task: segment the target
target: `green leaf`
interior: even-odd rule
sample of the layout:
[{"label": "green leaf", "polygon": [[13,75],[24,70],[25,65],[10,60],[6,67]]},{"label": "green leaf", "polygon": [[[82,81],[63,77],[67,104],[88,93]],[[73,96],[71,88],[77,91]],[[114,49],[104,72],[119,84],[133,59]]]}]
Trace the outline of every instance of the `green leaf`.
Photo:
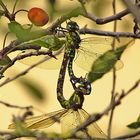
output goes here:
[{"label": "green leaf", "polygon": [[133,40],[130,41],[126,44],[120,47],[115,50],[110,50],[106,52],[98,58],[96,60],[93,64],[91,70],[88,75],[88,79],[91,83],[102,77],[102,76],[111,70],[115,65],[118,60],[120,60],[120,58],[125,49],[129,46],[135,41]]},{"label": "green leaf", "polygon": [[129,127],[131,129],[136,129],[140,128],[140,115],[139,115],[136,122],[131,123],[128,125],[126,126]]},{"label": "green leaf", "polygon": [[65,42],[64,40],[61,40],[55,36],[51,35],[48,36],[44,37],[43,37],[36,40],[30,42],[30,44],[36,45],[50,49],[53,51],[56,51],[62,47]]},{"label": "green leaf", "polygon": [[23,80],[23,78],[18,81],[22,84],[23,87],[24,85],[25,89],[25,90],[29,91],[26,93],[35,99],[37,99],[39,102],[41,100],[42,102],[45,98],[44,94],[45,96],[45,94],[41,89],[39,85],[31,80],[27,79],[24,78]]},{"label": "green leaf", "polygon": [[0,66],[4,66],[10,63],[11,63],[11,59],[7,56],[4,56],[0,61]]},{"label": "green leaf", "polygon": [[13,21],[8,24],[8,29],[9,27],[10,32],[14,33],[16,36],[20,41],[25,41],[29,39],[27,38],[29,38],[31,34],[30,33],[31,28],[30,27],[26,29],[25,28],[24,29],[22,25],[17,22]]},{"label": "green leaf", "polygon": [[140,128],[140,121],[136,121],[138,122],[134,122],[126,126],[129,127],[131,129],[136,129]]}]

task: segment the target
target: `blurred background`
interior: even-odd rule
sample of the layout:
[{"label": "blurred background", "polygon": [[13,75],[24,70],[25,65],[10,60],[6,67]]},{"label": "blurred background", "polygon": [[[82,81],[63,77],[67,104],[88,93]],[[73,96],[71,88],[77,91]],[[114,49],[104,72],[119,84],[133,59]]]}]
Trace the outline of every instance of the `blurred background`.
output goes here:
[{"label": "blurred background", "polygon": [[[61,107],[56,98],[56,88],[59,71],[59,69],[53,70],[42,69],[38,68],[34,68],[28,73],[24,77],[34,84],[39,87],[44,94],[43,99],[36,98],[31,95],[30,91],[25,88],[21,83],[19,79],[0,88],[0,100],[7,102],[11,104],[15,104],[21,106],[25,106],[32,105],[36,108],[34,109],[35,115],[39,115],[43,113],[47,113],[61,109]],[[112,136],[116,136],[125,134],[133,131],[127,128],[126,125],[130,123],[135,121],[139,115],[140,100],[140,86],[136,90],[124,99],[119,107],[117,107],[114,114]],[[117,77],[116,92],[121,93],[122,89],[127,91],[140,77],[140,67],[139,62],[140,58],[139,51],[140,53],[139,40],[136,40],[134,45],[127,50],[123,55],[121,59],[124,65],[122,69],[117,72]],[[92,86],[92,94],[86,97],[83,108],[89,113],[101,112],[109,104],[111,95],[112,85],[112,73],[110,72],[101,79],[95,82]],[[80,4],[75,0],[56,0],[56,4],[53,6],[49,4],[49,0],[33,0],[19,0],[18,4],[16,9],[29,9],[33,7],[39,7],[45,10],[49,13],[50,19],[50,23],[46,25],[42,28],[48,27],[51,23],[53,21],[65,13],[70,11]],[[106,0],[102,1],[98,0],[90,0],[88,5],[86,5],[88,11],[99,17],[106,17],[112,15],[112,5],[111,0]],[[0,115],[1,113],[0,122],[0,130],[6,130],[12,119],[13,114],[17,115],[23,113],[17,109],[8,108],[0,104]],[[109,23],[104,25],[97,25],[93,22],[83,17],[79,16],[79,17],[71,19],[78,23],[80,27],[87,26],[94,29],[98,29],[108,31],[113,31],[113,23]],[[133,22],[132,16],[128,15],[118,22],[118,26],[117,31],[127,31],[132,32]],[[8,77],[12,77],[27,68],[29,67],[19,62],[18,62],[12,67],[6,71],[5,76]],[[9,21],[5,18],[2,17],[0,20],[0,45],[2,49],[2,45],[4,36],[8,29],[7,24]],[[27,18],[27,14],[23,12],[17,13],[17,21],[22,24],[31,24]],[[109,117],[105,116],[100,120],[99,119],[98,124],[105,133],[107,132],[108,123]],[[69,97],[73,91],[69,83],[69,79],[67,75],[66,79],[64,91],[65,97]],[[74,71],[79,75],[85,75],[87,72],[75,65],[74,66]],[[117,10],[118,12],[125,8],[123,4],[122,0],[117,0]],[[13,1],[8,0],[4,0],[7,6],[7,8],[12,10],[13,6]],[[58,126],[55,125],[45,130],[56,131],[56,130],[60,131]],[[12,39],[16,39],[9,36],[5,44],[8,45]]]}]

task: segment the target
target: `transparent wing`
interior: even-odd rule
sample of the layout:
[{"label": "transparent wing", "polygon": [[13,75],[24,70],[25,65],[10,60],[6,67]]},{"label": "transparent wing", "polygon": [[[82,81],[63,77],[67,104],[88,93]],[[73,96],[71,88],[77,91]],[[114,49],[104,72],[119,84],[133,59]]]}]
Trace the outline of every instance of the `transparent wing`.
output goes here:
[{"label": "transparent wing", "polygon": [[[43,63],[37,66],[38,67],[44,69],[57,69],[61,67],[61,63],[63,58],[64,50],[64,48],[62,48],[56,52],[52,53],[55,55],[57,59],[55,59],[51,57],[47,56],[48,58],[47,61],[46,61]],[[45,57],[47,57],[44,55],[41,55],[37,56],[33,56],[25,58],[21,60],[18,61],[26,65],[30,66],[36,63]],[[35,52],[35,50],[28,50],[24,52],[24,54],[32,52]]]},{"label": "transparent wing", "polygon": [[[61,119],[61,128],[63,133],[65,133],[69,131],[70,131],[78,126],[83,122],[89,117],[89,114],[85,111],[82,109],[78,109],[78,111],[72,110],[74,109],[69,109],[66,115],[62,118]],[[96,137],[101,138],[107,138],[107,137],[102,131],[96,123],[95,123],[91,124],[91,125],[87,127],[87,129],[77,132],[76,134],[78,137],[87,138],[89,136],[94,138],[94,137],[98,138]]]},{"label": "transparent wing", "polygon": [[[48,127],[52,125],[56,122],[60,120],[61,117],[63,117],[67,111],[67,109],[64,109],[57,111],[46,114],[44,114],[42,115],[29,118],[26,119],[24,123],[24,125],[26,128],[33,129],[43,129]],[[11,129],[15,129],[15,124],[13,123],[14,124],[10,124],[8,128]]]},{"label": "transparent wing", "polygon": [[[93,63],[97,58],[106,52],[112,49],[112,45],[111,47],[114,38],[112,37],[90,37],[82,39],[82,43],[81,41],[80,47],[77,52],[77,57],[76,55],[75,61],[77,64],[79,66],[84,69],[88,71],[90,70]],[[126,44],[133,39],[129,38],[122,38],[122,37],[118,39],[115,39],[115,48],[117,48],[122,46]],[[117,70],[123,67],[123,62],[121,60],[117,60],[120,62],[116,63],[116,66],[115,66]],[[101,73],[103,73],[102,70]]]},{"label": "transparent wing", "polygon": [[[62,133],[67,133],[74,129],[82,123],[81,120],[80,116],[78,112],[79,111],[72,110],[74,109],[69,109],[66,115],[62,118],[61,119],[61,129]],[[80,131],[77,133],[76,132],[76,136],[83,138],[86,138],[86,134],[84,132]]]},{"label": "transparent wing", "polygon": [[[77,55],[75,59],[75,61],[77,64],[79,66],[84,69],[88,71],[90,70],[93,63],[96,59],[107,51],[111,49],[112,48],[111,45],[113,41],[114,38],[112,37],[90,37],[82,39],[80,46],[80,47],[77,51]],[[64,51],[64,47],[61,48],[61,49],[54,53],[54,55],[58,58],[56,59],[52,58],[48,56],[48,60],[45,62],[37,66],[37,67],[45,69],[57,69],[61,67],[61,63],[63,58]],[[33,56],[23,59],[18,62],[20,62],[24,64],[29,65],[29,66],[37,62],[45,57],[44,55],[39,55],[41,56]],[[123,45],[124,45],[132,39],[130,38],[122,38],[122,37],[118,39],[115,39],[115,47],[117,48],[122,46]],[[121,60],[117,60],[120,61],[116,64],[116,68],[117,70],[123,67],[123,63]],[[34,50],[29,50],[31,51],[25,51],[25,53],[34,52]]]},{"label": "transparent wing", "polygon": [[[102,138],[107,138],[107,136],[105,134],[97,124],[98,123],[94,123],[90,124],[87,128],[87,131],[89,135],[89,136],[93,137]],[[78,111],[81,117],[81,120],[84,121],[89,117],[89,114],[83,109],[79,109]]]}]

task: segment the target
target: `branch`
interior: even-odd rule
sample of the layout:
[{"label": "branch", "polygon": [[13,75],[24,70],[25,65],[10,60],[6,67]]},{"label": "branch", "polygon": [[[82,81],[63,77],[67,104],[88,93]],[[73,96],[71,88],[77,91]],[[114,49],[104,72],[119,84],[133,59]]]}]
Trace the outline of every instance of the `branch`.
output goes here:
[{"label": "branch", "polygon": [[[42,63],[48,60],[48,57],[45,57],[39,61],[28,68],[15,76],[12,78],[8,78],[0,84],[0,88],[1,87],[6,84],[13,81],[14,80],[24,75],[30,71],[32,69]],[[12,62],[11,64],[10,62],[10,65],[5,67],[5,70],[4,68],[2,72],[6,70],[8,67],[9,69],[9,66],[13,65],[15,62],[16,61],[20,59],[16,59],[19,58],[21,59],[21,55],[20,57],[15,58]],[[51,53],[52,57],[54,57],[56,56],[53,56]],[[48,55],[50,52],[48,53],[47,51]]]},{"label": "branch", "polygon": [[136,5],[135,5],[133,0],[125,0],[123,1],[128,8],[129,10],[133,15],[136,19],[136,21],[140,23],[140,19],[139,15],[140,15],[139,7]]},{"label": "branch", "polygon": [[[88,13],[83,13],[82,15],[89,19],[91,19],[91,20],[96,22],[96,24],[105,24],[111,22],[115,20],[121,20],[121,18],[125,16],[130,13],[131,13],[128,8],[120,12],[108,17],[102,18],[97,17],[87,12]],[[140,2],[139,2],[135,5],[139,6],[140,4]]]},{"label": "branch", "polygon": [[12,105],[3,101],[0,101],[0,104],[2,104],[6,106],[11,108],[24,109],[29,110],[27,109],[34,108],[32,106],[28,106],[22,107],[23,106]]},{"label": "branch", "polygon": [[[113,78],[112,84],[111,99],[110,104],[114,104],[115,99],[116,95],[115,93],[116,85],[116,80],[117,76],[116,73],[116,69],[117,68],[113,67],[113,76],[112,74]],[[115,107],[111,109],[109,121],[108,125],[107,134],[108,138],[111,139],[112,125],[114,113]],[[116,13],[116,0],[113,0],[112,2],[113,12],[115,16]],[[113,31],[116,32],[117,30],[117,20],[114,21],[114,26]],[[112,46],[112,50],[116,49],[115,48],[115,39],[113,39]]]},{"label": "branch", "polygon": [[139,135],[140,135],[140,129],[139,131],[132,133],[134,134],[129,134],[117,137],[116,137],[112,139],[117,139],[122,140],[120,139],[124,140],[123,139],[133,138]]},{"label": "branch", "polygon": [[79,31],[81,34],[91,34],[105,36],[120,37],[129,37],[136,38],[140,38],[140,34],[136,34],[128,32],[118,32],[104,31],[94,29],[90,29],[86,27],[81,28]]},{"label": "branch", "polygon": [[51,57],[56,58],[52,53],[51,51],[34,51],[36,52],[31,52],[21,55],[19,55],[14,58],[13,57],[13,61],[12,59],[11,62],[0,70],[0,74],[3,74],[7,69],[13,65],[14,65],[15,62],[22,59],[33,56],[46,55],[50,56]]},{"label": "branch", "polygon": [[8,21],[12,21],[16,19],[15,18],[13,14],[10,14],[10,13],[6,6],[3,2],[4,1],[0,0],[0,6],[3,8],[5,16],[6,17],[10,20]]}]

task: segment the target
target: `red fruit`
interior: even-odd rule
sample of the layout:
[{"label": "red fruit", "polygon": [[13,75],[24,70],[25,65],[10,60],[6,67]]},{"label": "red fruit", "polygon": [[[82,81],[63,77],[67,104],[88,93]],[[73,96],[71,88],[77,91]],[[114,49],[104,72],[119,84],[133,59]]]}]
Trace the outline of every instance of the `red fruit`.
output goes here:
[{"label": "red fruit", "polygon": [[28,18],[34,25],[39,26],[43,26],[49,21],[49,17],[47,13],[45,11],[40,8],[34,7],[35,8],[31,8],[28,12]]}]

